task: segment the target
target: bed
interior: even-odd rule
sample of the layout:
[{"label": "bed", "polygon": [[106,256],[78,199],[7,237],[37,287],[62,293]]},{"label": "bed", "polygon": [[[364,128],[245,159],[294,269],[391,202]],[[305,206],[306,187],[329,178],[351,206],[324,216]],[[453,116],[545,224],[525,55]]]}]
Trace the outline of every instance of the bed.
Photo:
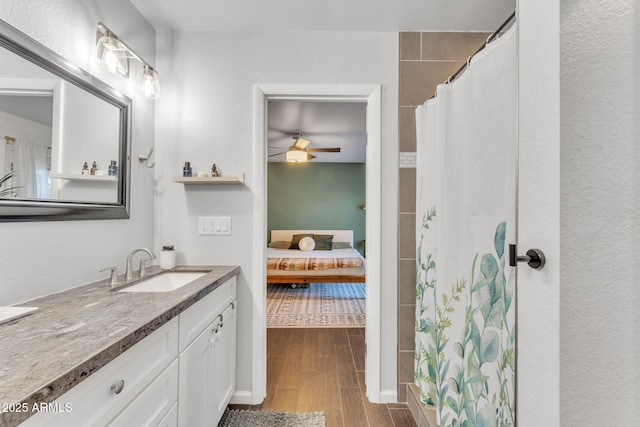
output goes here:
[{"label": "bed", "polygon": [[267,248],[267,284],[285,283],[296,284],[321,283],[364,283],[366,279],[366,271],[365,260],[354,247],[353,230],[272,230],[270,242],[291,242],[293,236],[303,234],[326,235],[332,235],[334,247],[338,245],[339,249],[324,250],[302,251],[298,249],[286,249],[271,247]]}]

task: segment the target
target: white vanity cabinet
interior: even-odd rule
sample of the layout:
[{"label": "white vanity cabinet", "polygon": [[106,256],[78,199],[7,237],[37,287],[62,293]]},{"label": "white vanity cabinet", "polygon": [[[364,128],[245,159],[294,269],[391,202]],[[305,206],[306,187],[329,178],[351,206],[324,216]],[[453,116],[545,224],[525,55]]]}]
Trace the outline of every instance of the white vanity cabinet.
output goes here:
[{"label": "white vanity cabinet", "polygon": [[141,420],[137,425],[155,425],[167,415],[176,401],[177,391],[176,387],[178,370],[176,364],[178,349],[178,317],[170,321],[104,366],[78,385],[74,387],[57,399],[52,406],[56,410],[34,414],[23,423],[22,427],[42,426],[51,427],[125,425],[131,426],[135,424],[123,424],[117,419],[131,413],[132,404],[136,406],[136,420]]},{"label": "white vanity cabinet", "polygon": [[220,326],[217,328],[216,337],[212,346],[213,360],[213,381],[212,401],[215,407],[214,423],[211,425],[216,425],[221,418],[235,390],[236,332],[236,301],[228,305],[221,315]]},{"label": "white vanity cabinet", "polygon": [[235,389],[236,325],[236,278],[232,277],[186,310],[101,368],[88,378],[68,391],[51,404],[63,410],[35,414],[22,423],[21,427],[115,426],[129,427],[133,426],[184,427],[217,425]]},{"label": "white vanity cabinet", "polygon": [[179,386],[178,412],[179,426],[215,426],[220,419],[235,389],[235,356],[236,316],[235,277],[218,289],[219,293],[204,298],[192,307],[194,311],[186,312],[180,323]]}]

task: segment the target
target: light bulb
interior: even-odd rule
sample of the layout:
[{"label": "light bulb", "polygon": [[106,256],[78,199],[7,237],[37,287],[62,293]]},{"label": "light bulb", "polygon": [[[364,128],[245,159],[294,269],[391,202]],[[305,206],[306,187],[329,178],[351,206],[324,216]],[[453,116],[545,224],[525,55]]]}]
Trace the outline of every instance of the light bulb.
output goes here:
[{"label": "light bulb", "polygon": [[98,40],[96,49],[96,60],[99,67],[105,71],[112,73],[116,73],[117,72],[124,76],[128,75],[128,60],[125,54],[125,49],[117,39],[108,33],[107,33]]},{"label": "light bulb", "polygon": [[145,64],[139,72],[136,78],[136,92],[150,99],[155,99],[159,98],[160,94],[160,89],[158,75],[156,71],[151,67]]}]

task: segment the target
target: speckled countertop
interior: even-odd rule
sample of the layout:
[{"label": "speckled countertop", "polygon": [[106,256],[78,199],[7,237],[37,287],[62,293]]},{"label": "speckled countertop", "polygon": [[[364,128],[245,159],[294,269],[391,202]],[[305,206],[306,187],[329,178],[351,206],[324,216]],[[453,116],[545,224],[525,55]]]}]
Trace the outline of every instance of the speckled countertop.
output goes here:
[{"label": "speckled countertop", "polygon": [[[151,333],[240,272],[240,268],[236,266],[178,266],[175,271],[209,271],[210,273],[172,292],[117,292],[111,290],[107,280],[97,282],[26,302],[19,306],[36,306],[38,310],[29,315],[0,325],[0,426],[14,426],[25,420],[30,414],[6,411],[11,404],[26,403],[31,407],[36,402],[51,402]],[[157,267],[151,267],[148,277],[163,272]]]}]

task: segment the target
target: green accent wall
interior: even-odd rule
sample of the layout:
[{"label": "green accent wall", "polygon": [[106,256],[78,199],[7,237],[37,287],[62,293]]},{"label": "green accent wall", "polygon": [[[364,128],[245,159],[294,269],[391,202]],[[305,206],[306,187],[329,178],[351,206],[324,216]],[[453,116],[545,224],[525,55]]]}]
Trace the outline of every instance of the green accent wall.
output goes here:
[{"label": "green accent wall", "polygon": [[283,162],[281,163],[268,163],[268,202],[267,223],[269,232],[273,229],[353,229],[356,249],[364,254],[365,224],[365,211],[360,207],[365,204],[366,184],[366,165],[362,163],[307,163],[297,164]]}]

